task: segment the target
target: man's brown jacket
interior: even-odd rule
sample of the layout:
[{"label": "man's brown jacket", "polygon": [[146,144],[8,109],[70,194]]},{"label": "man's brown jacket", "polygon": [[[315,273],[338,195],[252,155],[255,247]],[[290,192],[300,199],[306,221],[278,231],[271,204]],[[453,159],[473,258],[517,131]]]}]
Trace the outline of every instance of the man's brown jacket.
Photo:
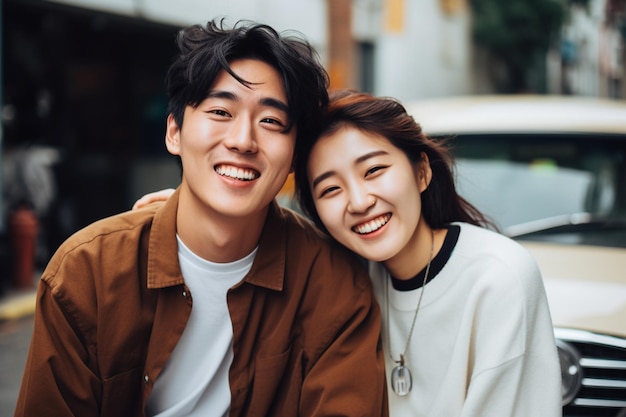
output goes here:
[{"label": "man's brown jacket", "polygon": [[[185,285],[177,258],[176,217],[178,193],[163,204],[129,212],[99,221],[70,237],[57,251],[44,272],[39,286],[34,331],[15,415],[36,417],[47,416],[142,416],[154,383],[183,332],[193,304],[193,296]],[[361,265],[338,246],[328,242],[304,220],[275,204],[270,209],[253,266],[243,281],[229,290],[227,298],[234,332],[233,347],[234,358],[230,368],[231,416],[387,416],[387,406],[383,358],[380,341],[380,317],[369,279]]]}]

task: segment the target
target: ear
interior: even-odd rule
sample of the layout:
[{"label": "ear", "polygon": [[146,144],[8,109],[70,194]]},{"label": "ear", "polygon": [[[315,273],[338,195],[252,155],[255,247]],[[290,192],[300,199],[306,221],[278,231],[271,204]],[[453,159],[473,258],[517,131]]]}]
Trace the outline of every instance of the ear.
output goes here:
[{"label": "ear", "polygon": [[432,170],[429,159],[426,153],[422,152],[420,156],[420,161],[417,165],[416,175],[418,183],[419,192],[421,193],[425,191],[428,187],[432,179]]},{"label": "ear", "polygon": [[173,155],[180,155],[180,129],[175,120],[173,115],[171,113],[167,119],[166,133],[165,138],[166,147],[169,153]]}]

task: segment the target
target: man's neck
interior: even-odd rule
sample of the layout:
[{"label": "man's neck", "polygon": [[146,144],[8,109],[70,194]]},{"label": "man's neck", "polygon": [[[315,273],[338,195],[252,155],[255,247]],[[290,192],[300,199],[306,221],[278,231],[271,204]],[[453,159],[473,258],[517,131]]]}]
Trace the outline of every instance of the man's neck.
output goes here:
[{"label": "man's neck", "polygon": [[232,262],[242,258],[251,253],[258,244],[269,208],[255,215],[247,218],[219,217],[205,210],[195,210],[187,206],[186,202],[180,200],[177,217],[177,233],[188,248],[197,255],[209,261],[221,263]]}]

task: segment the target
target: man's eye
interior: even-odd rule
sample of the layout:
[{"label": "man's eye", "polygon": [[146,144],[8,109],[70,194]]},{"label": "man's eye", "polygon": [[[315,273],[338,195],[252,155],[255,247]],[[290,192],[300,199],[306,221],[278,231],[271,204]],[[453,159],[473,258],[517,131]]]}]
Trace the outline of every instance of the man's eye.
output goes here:
[{"label": "man's eye", "polygon": [[209,113],[211,113],[215,114],[219,116],[228,117],[229,115],[230,114],[226,111],[221,109],[213,109],[215,110],[210,110]]},{"label": "man's eye", "polygon": [[265,118],[260,121],[263,123],[273,124],[282,127],[284,127],[284,124],[280,120],[272,118]]}]

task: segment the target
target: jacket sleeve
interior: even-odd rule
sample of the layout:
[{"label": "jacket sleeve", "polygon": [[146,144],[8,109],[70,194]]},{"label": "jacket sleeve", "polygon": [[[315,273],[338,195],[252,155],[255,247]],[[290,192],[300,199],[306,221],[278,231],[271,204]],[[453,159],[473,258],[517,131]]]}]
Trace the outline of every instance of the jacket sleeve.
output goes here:
[{"label": "jacket sleeve", "polygon": [[317,304],[322,308],[315,313],[323,320],[328,320],[321,332],[326,332],[327,344],[314,354],[314,359],[305,373],[300,409],[302,416],[388,416],[388,408],[383,354],[380,333],[381,324],[380,311],[373,292],[370,279],[364,269],[356,262],[352,264],[333,263],[332,267],[322,271],[313,269],[313,280],[317,280],[326,288],[320,292],[326,300]]},{"label": "jacket sleeve", "polygon": [[61,306],[53,290],[45,281],[41,280],[39,284],[33,334],[15,412],[16,417],[28,416],[37,417],[46,415],[63,416],[95,416],[99,414],[98,406],[100,389],[98,379],[89,365],[88,343],[84,335],[78,329],[69,312]]}]

